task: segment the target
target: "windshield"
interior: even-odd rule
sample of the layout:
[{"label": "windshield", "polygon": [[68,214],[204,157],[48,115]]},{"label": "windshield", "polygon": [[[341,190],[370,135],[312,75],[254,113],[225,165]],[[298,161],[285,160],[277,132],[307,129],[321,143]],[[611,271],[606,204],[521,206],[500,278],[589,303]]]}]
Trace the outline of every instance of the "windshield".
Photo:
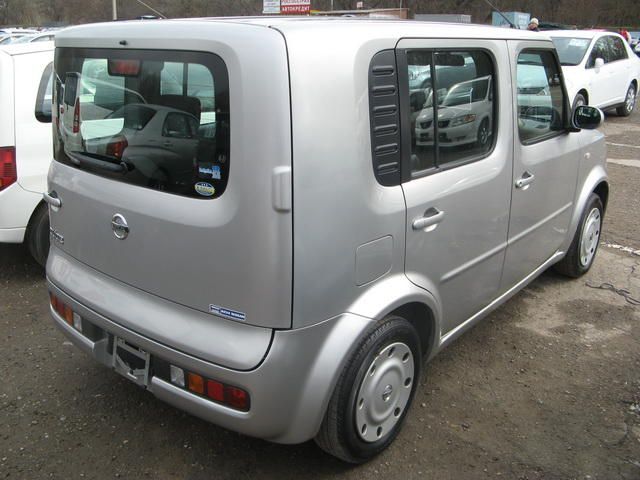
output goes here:
[{"label": "windshield", "polygon": [[580,64],[585,55],[588,48],[592,40],[588,38],[562,37],[551,37],[558,53],[561,64],[567,66],[574,66]]}]

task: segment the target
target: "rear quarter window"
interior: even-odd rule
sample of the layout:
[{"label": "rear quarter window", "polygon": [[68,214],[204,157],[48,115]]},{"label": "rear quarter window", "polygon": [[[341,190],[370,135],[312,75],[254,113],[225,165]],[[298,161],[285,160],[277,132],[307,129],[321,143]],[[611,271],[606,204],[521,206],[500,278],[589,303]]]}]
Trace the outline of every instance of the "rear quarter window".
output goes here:
[{"label": "rear quarter window", "polygon": [[230,164],[229,85],[227,68],[222,59],[215,54],[194,52],[58,48],[55,59],[55,91],[62,94],[63,101],[54,105],[57,119],[54,131],[55,159],[64,164],[104,177],[136,186],[199,199],[217,198],[224,192],[228,180]]}]

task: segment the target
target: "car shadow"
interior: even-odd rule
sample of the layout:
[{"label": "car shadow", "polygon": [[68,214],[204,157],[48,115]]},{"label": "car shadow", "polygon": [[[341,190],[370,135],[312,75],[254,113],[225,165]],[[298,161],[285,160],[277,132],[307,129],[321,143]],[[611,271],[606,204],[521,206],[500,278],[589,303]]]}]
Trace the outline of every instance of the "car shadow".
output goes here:
[{"label": "car shadow", "polygon": [[45,274],[45,269],[37,263],[30,254],[25,244],[4,244],[0,243],[0,281],[4,282],[27,278],[44,278]]}]

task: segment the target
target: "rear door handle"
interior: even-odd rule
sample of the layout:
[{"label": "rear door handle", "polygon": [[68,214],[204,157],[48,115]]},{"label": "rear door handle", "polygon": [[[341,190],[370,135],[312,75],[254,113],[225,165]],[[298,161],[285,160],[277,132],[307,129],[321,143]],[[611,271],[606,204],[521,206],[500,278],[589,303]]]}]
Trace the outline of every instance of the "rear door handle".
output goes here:
[{"label": "rear door handle", "polygon": [[536,176],[527,171],[524,172],[524,173],[515,183],[516,188],[524,190],[526,190],[530,184],[532,184]]},{"label": "rear door handle", "polygon": [[53,209],[57,210],[57,209],[61,208],[62,204],[61,199],[58,197],[57,192],[53,191],[49,192],[50,193],[44,192],[43,194],[43,198],[46,203],[50,205]]},{"label": "rear door handle", "polygon": [[417,218],[413,220],[412,227],[415,230],[422,230],[428,232],[433,231],[437,226],[443,219],[445,215],[445,212],[433,207],[427,210],[422,217]]}]

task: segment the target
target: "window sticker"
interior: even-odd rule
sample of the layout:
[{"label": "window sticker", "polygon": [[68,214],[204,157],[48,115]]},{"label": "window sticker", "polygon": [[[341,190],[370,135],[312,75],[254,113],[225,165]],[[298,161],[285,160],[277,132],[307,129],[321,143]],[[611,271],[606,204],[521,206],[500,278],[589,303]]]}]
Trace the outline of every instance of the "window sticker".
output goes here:
[{"label": "window sticker", "polygon": [[204,182],[199,182],[195,184],[195,189],[197,193],[203,196],[208,196],[206,197],[213,196],[215,193],[215,188],[210,183]]},{"label": "window sticker", "polygon": [[221,179],[221,171],[220,166],[214,165],[215,166],[207,167],[199,167],[199,173],[203,175],[210,175],[212,179],[219,180]]}]

